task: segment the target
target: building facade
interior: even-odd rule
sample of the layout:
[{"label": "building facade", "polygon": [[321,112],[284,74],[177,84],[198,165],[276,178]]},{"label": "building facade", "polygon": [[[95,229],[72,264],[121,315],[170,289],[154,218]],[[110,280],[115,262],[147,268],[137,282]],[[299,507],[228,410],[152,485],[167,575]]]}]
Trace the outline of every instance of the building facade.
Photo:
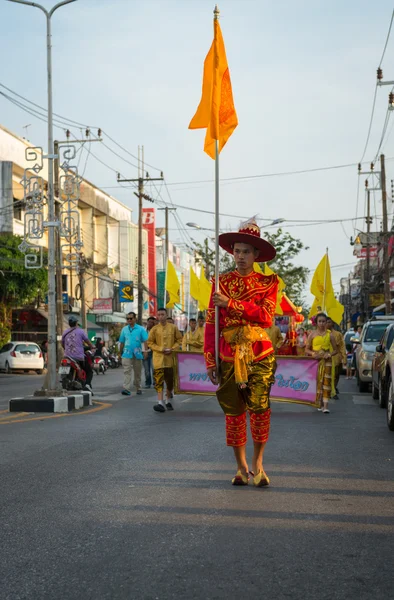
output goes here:
[{"label": "building facade", "polygon": [[[136,310],[136,302],[121,302],[119,294],[119,282],[131,282],[136,293],[137,283],[138,226],[132,222],[132,210],[85,179],[81,179],[80,196],[77,207],[81,231],[84,272],[81,278],[76,269],[67,267],[62,269],[63,281],[64,311],[76,313],[81,312],[81,284],[84,288],[86,309],[90,316],[88,322],[97,321],[105,330],[107,324],[125,322],[124,311]],[[7,233],[23,236],[25,216],[24,187],[21,183],[25,169],[31,167],[25,156],[34,146],[0,125],[0,234]],[[149,283],[148,246],[148,233],[143,229],[142,248],[143,284],[146,291],[143,318],[149,315],[148,296]],[[108,298],[107,308],[111,304],[111,311],[101,312],[95,309],[100,303],[95,301]],[[41,240],[36,241],[38,245],[48,248],[47,232],[45,231]],[[40,175],[47,182],[47,161],[43,161],[44,165]],[[67,253],[67,248],[63,243],[62,253],[64,260]]]}]

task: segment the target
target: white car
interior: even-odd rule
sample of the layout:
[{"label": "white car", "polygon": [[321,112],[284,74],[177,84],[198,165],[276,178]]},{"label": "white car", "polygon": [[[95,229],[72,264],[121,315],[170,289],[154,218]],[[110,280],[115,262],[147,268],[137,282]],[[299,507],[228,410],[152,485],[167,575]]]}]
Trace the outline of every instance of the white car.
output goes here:
[{"label": "white car", "polygon": [[15,342],[11,341],[3,346],[0,350],[0,370],[4,370],[8,373],[10,373],[14,370],[22,370],[26,371],[33,370],[38,374],[42,374],[44,367],[44,360],[42,352],[39,346],[33,342],[25,342],[21,341]]}]

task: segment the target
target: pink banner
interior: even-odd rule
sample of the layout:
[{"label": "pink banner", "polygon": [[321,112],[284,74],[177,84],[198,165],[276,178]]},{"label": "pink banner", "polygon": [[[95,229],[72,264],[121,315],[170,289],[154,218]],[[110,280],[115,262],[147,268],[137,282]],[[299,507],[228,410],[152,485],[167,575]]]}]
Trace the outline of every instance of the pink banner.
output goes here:
[{"label": "pink banner", "polygon": [[176,393],[185,394],[215,395],[217,387],[212,384],[207,374],[204,357],[202,353],[196,353],[180,352],[176,354],[175,375],[175,389]]},{"label": "pink banner", "polygon": [[275,383],[271,389],[271,396],[272,400],[278,399],[286,401],[304,403],[312,405],[316,404],[317,388],[317,382],[319,363],[317,360],[308,358],[288,357],[277,357],[277,368],[275,376]]},{"label": "pink banner", "polygon": [[[313,359],[301,357],[277,357],[277,368],[275,376],[275,382],[271,389],[271,400],[306,404],[311,406],[316,404],[319,361]],[[203,353],[197,353],[177,352],[175,360],[175,392],[181,394],[215,395],[217,387],[212,384],[207,375]]]}]

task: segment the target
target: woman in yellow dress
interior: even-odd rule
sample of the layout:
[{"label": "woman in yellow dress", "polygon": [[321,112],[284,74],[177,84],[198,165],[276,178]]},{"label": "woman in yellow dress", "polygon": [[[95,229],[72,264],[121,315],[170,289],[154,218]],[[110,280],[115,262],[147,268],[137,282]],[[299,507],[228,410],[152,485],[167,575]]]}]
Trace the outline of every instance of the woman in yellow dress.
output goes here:
[{"label": "woman in yellow dress", "polygon": [[306,355],[319,360],[324,359],[324,368],[319,369],[319,375],[318,388],[320,396],[320,407],[318,410],[326,414],[329,414],[328,404],[332,394],[333,386],[335,390],[332,365],[332,357],[336,355],[338,351],[334,336],[327,328],[327,317],[323,312],[316,315],[316,329],[309,334],[306,346]]}]

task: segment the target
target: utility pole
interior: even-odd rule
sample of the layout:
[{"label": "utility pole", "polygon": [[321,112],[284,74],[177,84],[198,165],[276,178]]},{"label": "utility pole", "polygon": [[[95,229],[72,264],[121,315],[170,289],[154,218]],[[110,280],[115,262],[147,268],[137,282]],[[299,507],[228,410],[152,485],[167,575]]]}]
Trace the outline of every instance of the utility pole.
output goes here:
[{"label": "utility pole", "polygon": [[[59,366],[63,351],[61,340],[63,332],[63,304],[62,299],[63,295],[62,274],[62,260],[61,251],[60,230],[57,228],[55,241],[56,247],[56,256],[55,260],[56,264],[56,336],[57,342],[56,346],[57,350],[57,366]],[[59,143],[56,139],[54,142],[54,153],[55,157],[54,164],[54,185],[55,207],[55,217],[57,222],[60,222],[60,208],[61,202],[59,188]]]},{"label": "utility pole", "polygon": [[[167,269],[167,264],[169,256],[169,211],[173,210],[174,212],[177,208],[172,208],[167,206],[163,208],[159,208],[158,210],[164,210],[165,212],[165,249],[164,264],[165,272]],[[164,295],[163,306],[167,305],[166,304],[166,288],[164,291]],[[169,315],[171,316],[172,312],[171,308],[170,311]]]},{"label": "utility pole", "polygon": [[380,157],[381,167],[381,178],[382,200],[383,228],[383,263],[384,295],[386,315],[391,314],[391,305],[390,282],[390,274],[388,250],[388,227],[387,204],[386,182],[385,163],[385,157],[382,153]]},{"label": "utility pole", "polygon": [[143,248],[142,243],[142,217],[143,199],[153,202],[153,200],[146,194],[144,194],[144,182],[163,181],[164,177],[162,172],[160,178],[151,178],[148,172],[144,173],[144,148],[142,145],[141,152],[141,161],[140,158],[140,147],[138,147],[138,179],[121,179],[119,172],[117,175],[117,181],[120,183],[138,183],[138,193],[133,192],[139,198],[138,223],[138,246],[137,281],[138,299],[137,320],[139,324],[142,324],[143,302],[142,262],[142,252]]},{"label": "utility pole", "polygon": [[[61,219],[60,210],[62,202],[59,180],[59,147],[66,146],[68,151],[71,145],[78,144],[82,144],[102,141],[101,134],[101,129],[98,129],[97,138],[90,139],[90,130],[86,128],[86,139],[78,139],[70,140],[70,131],[66,130],[66,140],[61,141],[57,140],[54,141],[54,152],[55,156],[54,165],[54,185],[55,207],[56,219],[59,223]],[[62,354],[61,339],[63,331],[63,305],[62,298],[63,294],[62,277],[62,269],[63,259],[61,249],[61,239],[60,232],[58,229],[56,237],[56,288],[57,292],[56,296],[57,334],[57,359],[59,363],[59,358]],[[80,261],[77,268],[79,281],[81,292],[81,325],[86,330],[86,306],[82,298],[84,299],[84,287],[81,285],[80,268],[85,272],[85,266],[81,266],[81,258],[83,255],[79,253]],[[69,266],[70,276],[70,285],[68,288],[72,295],[72,265]],[[70,242],[70,256],[72,251]],[[81,280],[84,281],[83,275]]]},{"label": "utility pole", "polygon": [[81,326],[84,331],[87,327],[86,311],[85,296],[85,274],[87,263],[87,261],[83,254],[84,253],[79,253],[78,276],[80,289],[81,299],[81,309],[80,313],[81,319]]},{"label": "utility pole", "polygon": [[366,255],[366,283],[367,281],[366,290],[366,306],[365,304],[366,309],[367,317],[369,316],[369,297],[370,271],[370,227],[372,220],[370,214],[370,191],[371,190],[367,189],[367,215],[366,219],[367,229]]}]

